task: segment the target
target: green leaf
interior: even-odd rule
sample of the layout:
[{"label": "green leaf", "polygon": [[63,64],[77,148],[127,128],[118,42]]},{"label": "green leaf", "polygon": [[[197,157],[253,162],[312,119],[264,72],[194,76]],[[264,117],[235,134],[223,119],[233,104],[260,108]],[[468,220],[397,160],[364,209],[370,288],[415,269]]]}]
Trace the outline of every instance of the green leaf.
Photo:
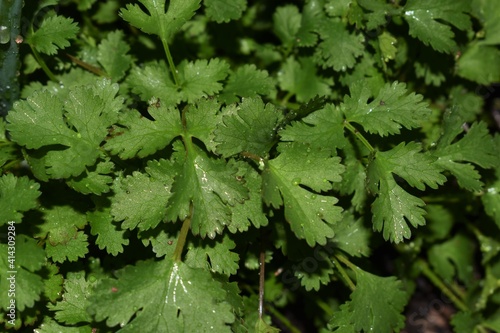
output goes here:
[{"label": "green leaf", "polygon": [[287,6],[278,7],[273,15],[273,30],[276,35],[280,39],[282,43],[285,48],[291,48],[296,42],[296,36],[301,26],[301,15],[298,9],[295,5],[285,5]]},{"label": "green leaf", "polygon": [[[376,29],[379,27],[387,24],[388,17],[392,16],[401,15],[400,11],[393,6],[394,5],[383,0],[357,0],[358,5],[364,9],[370,12],[363,15],[366,22],[366,29],[371,30]],[[386,34],[385,30],[382,35]]]},{"label": "green leaf", "polygon": [[170,72],[166,64],[163,60],[144,63],[141,67],[136,66],[132,68],[126,79],[126,83],[129,84],[133,92],[140,95],[143,101],[148,101],[154,98],[159,99],[162,105],[168,107],[178,104],[181,100],[181,96],[169,74]]},{"label": "green leaf", "polygon": [[429,45],[437,51],[444,53],[451,53],[457,50],[457,45],[453,38],[455,38],[450,26],[441,22],[450,23],[458,29],[464,31],[470,30],[472,26],[471,20],[466,13],[470,10],[470,2],[463,0],[442,0],[438,1],[430,0],[409,0],[404,7],[404,19],[408,22],[410,35],[419,39],[426,45]]},{"label": "green leaf", "polygon": [[228,22],[231,20],[236,20],[240,19],[247,6],[247,0],[204,0],[204,5],[206,8],[206,15],[211,19],[219,23]]},{"label": "green leaf", "polygon": [[152,154],[164,148],[176,137],[182,133],[182,130],[179,111],[172,107],[166,107],[160,102],[160,106],[152,105],[148,108],[148,112],[155,119],[153,121],[141,116],[139,112],[133,111],[124,114],[119,122],[119,126],[113,128],[112,137],[105,143],[104,148],[112,153],[117,155],[124,159],[129,159],[135,157],[144,157]]},{"label": "green leaf", "polygon": [[456,277],[469,286],[474,280],[473,272],[472,268],[474,264],[474,253],[471,251],[465,251],[462,249],[472,249],[474,245],[473,241],[463,234],[457,234],[452,238],[440,244],[433,245],[428,252],[429,261],[435,272],[441,276],[446,282],[451,283]]},{"label": "green leaf", "polygon": [[189,266],[193,268],[200,268],[218,273],[224,274],[228,276],[236,274],[239,267],[238,263],[239,259],[239,255],[233,251],[236,245],[234,241],[229,238],[226,234],[222,239],[212,240],[202,242],[198,240],[194,242],[194,244],[187,253],[184,262]]},{"label": "green leaf", "polygon": [[61,333],[87,333],[93,329],[90,325],[79,326],[77,327],[62,326],[60,325],[49,317],[45,317],[43,323],[35,331],[38,333],[52,333],[56,332]]},{"label": "green leaf", "polygon": [[275,84],[273,78],[269,76],[268,72],[265,70],[258,70],[254,64],[247,64],[240,67],[234,72],[231,73],[222,93],[218,98],[228,104],[240,101],[237,97],[256,97],[259,95],[269,95],[271,91],[275,90]]},{"label": "green leaf", "polygon": [[484,28],[485,32],[485,38],[480,42],[488,45],[500,44],[500,22],[498,18],[500,14],[500,9],[494,2],[487,0],[477,0],[472,2],[471,8],[472,8],[476,15],[480,20]]},{"label": "green leaf", "polygon": [[187,21],[191,19],[200,5],[200,0],[171,0],[168,5],[168,9],[165,8],[166,2],[153,0],[139,0],[147,11],[146,13],[138,4],[127,4],[126,7],[121,9],[120,14],[125,21],[147,33],[158,35],[161,39],[170,40],[173,36]]},{"label": "green leaf", "polygon": [[332,329],[339,328],[341,329],[334,332],[359,332],[363,331],[368,332],[372,331],[383,332],[387,332],[398,331],[403,328],[405,317],[401,314],[408,300],[408,295],[404,290],[401,281],[395,279],[395,277],[383,277],[375,276],[358,268],[355,270],[357,279],[356,288],[351,295],[351,300],[340,306],[340,311],[335,311],[329,325]]},{"label": "green leaf", "polygon": [[[117,272],[118,279],[108,279],[101,282],[90,299],[91,305],[89,310],[99,322],[107,318],[106,324],[111,327],[118,325],[122,327],[118,332],[122,333],[142,331],[147,332],[200,332],[209,328],[216,332],[231,332],[229,325],[235,319],[229,304],[225,302],[226,294],[220,283],[215,280],[208,271],[192,268],[183,263],[175,263],[166,259],[158,262],[150,261],[140,262],[134,266],[128,266]],[[199,314],[211,314],[206,317]]]},{"label": "green leaf", "polygon": [[278,329],[269,325],[261,318],[256,322],[255,328],[255,332],[258,333],[278,333],[282,331]]},{"label": "green leaf", "polygon": [[74,207],[70,205],[66,205],[62,206],[53,206],[49,208],[42,207],[40,210],[43,215],[43,219],[44,223],[38,226],[38,230],[34,235],[35,237],[45,239],[52,245],[65,244],[76,237],[78,229],[82,229],[87,223],[85,215],[78,210],[78,207]]},{"label": "green leaf", "polygon": [[317,69],[311,57],[305,58],[301,58],[297,61],[291,56],[283,65],[278,75],[278,81],[281,89],[290,92],[296,96],[297,101],[302,102],[306,102],[317,95],[322,96],[328,96],[331,92],[330,85],[332,85],[332,81],[317,76]]},{"label": "green leaf", "polygon": [[456,333],[463,333],[478,332],[476,328],[483,320],[482,316],[476,313],[466,312],[461,311],[453,315],[451,322]]},{"label": "green leaf", "polygon": [[414,93],[407,94],[406,84],[395,82],[392,84],[387,83],[380,90],[376,97],[369,104],[368,101],[372,95],[366,81],[360,81],[350,85],[350,96],[344,97],[344,103],[340,106],[345,114],[347,121],[359,123],[368,133],[374,133],[384,136],[391,134],[399,134],[402,127],[410,129],[421,126],[422,122],[431,114],[431,110],[427,107],[427,103],[422,102],[423,97]]},{"label": "green leaf", "polygon": [[71,45],[70,44],[69,40],[75,38],[79,30],[78,25],[72,21],[74,19],[56,15],[54,16],[50,16],[46,18],[35,32],[27,36],[26,41],[29,44],[38,51],[50,55],[56,54],[58,49],[63,49]]},{"label": "green leaf", "polygon": [[244,200],[243,204],[236,204],[232,209],[232,220],[227,229],[232,233],[248,231],[247,230],[252,223],[255,228],[268,225],[268,220],[264,212],[261,194],[262,183],[262,179],[252,166],[246,163],[240,162],[236,165],[241,169],[235,179],[244,182],[249,191],[248,196],[250,197]]},{"label": "green leaf", "polygon": [[69,272],[64,283],[64,292],[62,295],[62,300],[57,302],[56,304],[48,304],[48,309],[55,312],[55,319],[60,322],[68,324],[75,324],[92,321],[91,317],[86,310],[90,303],[88,299],[92,290],[97,283],[97,281],[94,277],[93,282],[85,280],[84,272],[72,273],[74,272]]},{"label": "green leaf", "polygon": [[342,220],[333,227],[335,235],[331,242],[337,247],[354,257],[367,257],[371,254],[370,243],[370,230],[365,227],[361,218],[356,219],[352,213],[348,212],[344,212]]},{"label": "green leaf", "polygon": [[105,160],[101,160],[95,165],[86,169],[83,173],[76,177],[69,178],[66,182],[70,187],[79,192],[85,194],[95,194],[99,195],[110,191],[110,186],[113,181],[112,172],[113,174],[114,164],[108,158]]},{"label": "green leaf", "polygon": [[[5,296],[0,298],[0,306],[6,310],[12,296],[6,297],[14,292],[15,296],[15,304],[16,308],[19,312],[23,312],[26,308],[30,308],[34,306],[35,302],[40,300],[40,296],[44,289],[44,283],[40,272],[38,272],[44,265],[46,259],[45,254],[42,248],[38,246],[35,240],[25,235],[13,233],[16,235],[15,240],[15,250],[13,251],[11,247],[6,244],[0,244],[0,250],[3,255],[0,256],[0,260],[1,278],[3,282],[0,285],[0,292]],[[14,288],[11,287],[14,283]]]},{"label": "green leaf", "polygon": [[309,144],[313,147],[333,149],[338,148],[343,148],[347,142],[344,136],[343,120],[342,112],[337,108],[331,104],[327,105],[303,118],[299,121],[295,121],[278,133],[283,141],[296,141]]},{"label": "green leaf", "polygon": [[182,168],[175,180],[172,189],[172,195],[167,206],[167,219],[174,222],[178,219],[183,220],[189,215],[191,203],[195,212],[191,220],[191,229],[194,235],[207,236],[213,239],[216,234],[221,234],[224,226],[231,223],[232,207],[249,197],[247,190],[236,178],[237,170],[223,161],[210,158],[205,152],[190,144],[186,157],[179,146],[178,162]]},{"label": "green leaf", "polygon": [[387,62],[387,61],[395,59],[397,49],[394,45],[398,42],[397,41],[395,37],[389,33],[384,31],[381,35],[378,36],[378,40],[381,53],[384,61]]},{"label": "green leaf", "polygon": [[97,236],[96,243],[101,250],[106,249],[107,253],[115,256],[119,253],[123,253],[123,246],[129,245],[129,240],[125,236],[125,230],[122,230],[113,223],[110,206],[102,208],[98,207],[95,211],[86,213],[91,229],[91,235]]},{"label": "green leaf", "polygon": [[500,56],[500,52],[497,47],[493,46],[477,43],[475,44],[471,44],[463,53],[458,61],[457,68],[458,69],[457,74],[464,78],[484,85],[488,85],[500,81],[500,65],[496,61]]},{"label": "green leaf", "polygon": [[191,103],[200,98],[204,97],[211,96],[222,90],[222,85],[219,81],[223,80],[227,77],[229,70],[229,65],[226,61],[216,58],[209,61],[205,60],[198,60],[194,62],[183,62],[179,64],[178,68],[181,91],[181,96],[182,100]]},{"label": "green leaf", "polygon": [[98,47],[97,59],[104,69],[109,77],[113,79],[114,82],[121,80],[125,75],[126,71],[130,68],[132,61],[132,57],[127,54],[130,50],[129,45],[124,40],[124,33],[119,29],[108,34],[106,39],[101,42]]},{"label": "green leaf", "polygon": [[376,153],[376,158],[379,162],[384,164],[385,172],[393,172],[407,181],[411,186],[423,191],[426,185],[436,190],[438,185],[442,185],[446,180],[446,177],[441,174],[442,169],[437,162],[437,158],[426,152],[421,152],[422,147],[419,143],[411,142],[407,144],[402,143],[388,151]]},{"label": "green leaf", "polygon": [[171,195],[170,191],[172,184],[171,165],[168,161],[163,160],[158,162],[165,171],[164,177],[158,178],[152,177],[146,174],[136,171],[132,175],[116,178],[113,187],[115,194],[111,199],[111,213],[115,221],[123,221],[122,226],[123,229],[133,229],[137,227],[141,230],[146,230],[154,227],[164,220],[167,210],[167,203]]},{"label": "green leaf", "polygon": [[340,174],[344,171],[344,167],[340,164],[340,158],[330,156],[329,150],[323,150],[306,146],[308,145],[293,143],[295,144],[281,144],[278,148],[280,154],[275,158],[267,162],[263,175],[263,198],[266,203],[277,209],[284,204],[285,217],[290,224],[292,230],[299,239],[305,239],[309,245],[313,246],[317,243],[321,245],[326,244],[327,239],[334,235],[331,225],[335,223],[341,219],[341,208],[336,206],[337,198],[319,194],[331,189],[331,182],[337,182],[341,180]]},{"label": "green leaf", "polygon": [[220,105],[215,99],[201,99],[194,105],[190,105],[183,109],[185,116],[185,131],[184,135],[190,137],[194,137],[203,142],[208,151],[215,151],[215,136],[214,131],[220,122],[221,115],[219,115]]},{"label": "green leaf", "polygon": [[45,250],[48,258],[52,258],[53,261],[62,263],[67,260],[70,261],[77,261],[81,258],[85,258],[85,255],[89,252],[88,247],[89,244],[87,240],[88,239],[88,235],[81,231],[78,231],[75,236],[76,237],[70,239],[65,244],[60,243],[56,245],[53,245],[47,241]]},{"label": "green leaf", "polygon": [[23,216],[22,212],[24,212],[34,208],[37,206],[37,198],[42,194],[39,190],[40,185],[32,180],[24,176],[19,178],[11,174],[8,174],[0,176],[0,227],[10,221],[21,222]]},{"label": "green leaf", "polygon": [[396,243],[402,242],[405,238],[408,239],[411,237],[411,232],[408,226],[408,222],[415,227],[425,225],[425,220],[423,217],[425,210],[421,208],[425,206],[424,201],[410,194],[397,185],[393,177],[390,175],[380,180],[379,186],[378,195],[372,205],[373,221],[374,229],[378,231],[383,231],[384,240],[390,240]]},{"label": "green leaf", "polygon": [[47,170],[47,174],[54,178],[67,178],[71,176],[77,176],[83,172],[87,166],[94,165],[101,153],[100,148],[101,143],[108,133],[106,129],[116,121],[124,99],[115,97],[118,91],[118,84],[111,84],[109,80],[100,80],[90,85],[72,87],[65,103],[46,92],[35,93],[25,101],[19,101],[7,118],[9,123],[8,128],[14,141],[30,149],[44,148],[43,161]]},{"label": "green leaf", "polygon": [[318,32],[322,40],[315,49],[315,61],[324,68],[332,68],[336,71],[346,71],[346,69],[354,67],[357,58],[363,54],[364,50],[364,46],[363,45],[364,39],[363,35],[350,33],[342,22],[336,19],[325,19],[319,22]]},{"label": "green leaf", "polygon": [[483,168],[490,168],[498,166],[499,158],[495,144],[493,139],[489,133],[487,126],[484,122],[474,123],[463,137],[457,141],[453,141],[463,130],[461,120],[456,114],[448,113],[445,117],[443,134],[440,139],[434,154],[438,159],[436,163],[442,167],[450,171],[457,179],[459,185],[464,188],[470,191],[481,191],[483,184],[480,180],[480,175],[473,165],[467,162],[471,162]]},{"label": "green leaf", "polygon": [[215,140],[218,144],[216,148],[216,151],[226,157],[244,152],[250,153],[260,157],[266,157],[270,149],[274,146],[276,139],[275,134],[275,130],[282,118],[281,112],[280,114],[273,105],[269,103],[265,105],[260,98],[247,98],[242,101],[236,109],[231,107],[225,108],[222,114],[222,122],[218,123],[215,132]]}]

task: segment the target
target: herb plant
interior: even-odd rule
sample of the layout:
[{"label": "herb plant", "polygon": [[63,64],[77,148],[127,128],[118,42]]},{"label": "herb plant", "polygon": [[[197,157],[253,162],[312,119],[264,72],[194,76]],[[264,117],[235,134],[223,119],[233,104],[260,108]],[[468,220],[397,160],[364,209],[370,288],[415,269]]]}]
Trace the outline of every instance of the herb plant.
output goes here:
[{"label": "herb plant", "polygon": [[[21,17],[2,15],[1,27],[21,22],[20,36],[0,39],[0,64],[3,73],[13,62],[6,60],[7,47],[19,47],[20,74],[1,80],[1,93],[21,91],[14,104],[2,103],[5,120],[0,122],[0,224],[3,235],[14,231],[15,248],[4,238],[0,247],[0,286],[1,324],[7,330],[41,332],[279,332],[398,332],[412,323],[408,307],[422,277],[431,282],[455,311],[450,322],[455,332],[500,332],[500,149],[493,83],[500,81],[500,8],[494,0],[360,0],[256,1],[236,0],[104,1],[48,0],[25,5]],[[3,282],[15,279],[15,297],[8,296],[13,286]]]}]

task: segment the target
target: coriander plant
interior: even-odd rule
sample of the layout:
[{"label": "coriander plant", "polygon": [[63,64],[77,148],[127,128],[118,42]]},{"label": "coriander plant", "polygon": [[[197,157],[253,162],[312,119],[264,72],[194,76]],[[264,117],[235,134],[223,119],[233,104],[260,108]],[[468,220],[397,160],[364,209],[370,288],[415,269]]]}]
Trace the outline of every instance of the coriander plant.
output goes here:
[{"label": "coriander plant", "polygon": [[0,324],[8,331],[47,333],[120,332],[323,332],[397,332],[418,325],[411,301],[420,292],[419,281],[429,281],[442,303],[453,309],[450,324],[455,332],[500,332],[500,137],[495,83],[500,82],[500,8],[495,0],[299,0],[295,1],[237,0],[104,0],[48,0],[26,3],[21,12],[18,1],[0,0],[0,113],[6,117],[0,120],[0,278]]}]

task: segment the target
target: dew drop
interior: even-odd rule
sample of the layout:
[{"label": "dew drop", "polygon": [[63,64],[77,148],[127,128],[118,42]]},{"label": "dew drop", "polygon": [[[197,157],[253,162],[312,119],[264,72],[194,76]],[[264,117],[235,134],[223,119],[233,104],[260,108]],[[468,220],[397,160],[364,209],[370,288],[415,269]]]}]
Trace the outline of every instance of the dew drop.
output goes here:
[{"label": "dew drop", "polygon": [[10,40],[10,29],[6,26],[2,26],[4,25],[0,26],[0,44],[7,44]]},{"label": "dew drop", "polygon": [[317,195],[315,194],[313,194],[309,197],[313,200],[315,200],[317,197]]},{"label": "dew drop", "polygon": [[292,181],[292,185],[295,185],[296,186],[300,184],[301,183],[301,179],[299,178],[294,178]]}]

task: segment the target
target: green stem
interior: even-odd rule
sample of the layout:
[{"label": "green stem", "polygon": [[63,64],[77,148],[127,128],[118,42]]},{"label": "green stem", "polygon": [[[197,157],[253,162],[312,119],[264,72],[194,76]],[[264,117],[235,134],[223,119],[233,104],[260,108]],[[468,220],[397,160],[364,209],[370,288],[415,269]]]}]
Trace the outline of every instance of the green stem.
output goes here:
[{"label": "green stem", "polygon": [[180,86],[176,68],[171,54],[169,48],[167,41],[163,38],[162,39],[162,43],[166,54],[167,60],[169,64],[170,69],[172,73],[172,76],[174,80],[175,85],[178,87]]},{"label": "green stem", "polygon": [[178,237],[176,246],[174,251],[173,258],[175,262],[181,262],[183,249],[186,241],[187,235],[189,231],[191,223],[191,220],[193,212],[193,205],[191,204],[190,208],[190,212],[189,216],[185,219],[182,225],[180,233]]},{"label": "green stem", "polygon": [[358,138],[370,151],[371,152],[373,153],[375,150],[373,147],[359,131],[346,120],[344,122],[344,127],[346,128]]},{"label": "green stem", "polygon": [[261,236],[260,252],[259,257],[259,263],[260,267],[259,274],[259,319],[262,319],[263,313],[264,298],[265,282],[265,260],[266,256],[265,247],[265,237],[264,233],[261,228],[260,232]]},{"label": "green stem", "polygon": [[301,331],[291,323],[288,319],[288,318],[283,315],[272,306],[270,305],[266,305],[266,310],[268,310],[271,315],[272,315],[280,321],[283,325],[287,327],[288,330],[292,333],[301,333]]},{"label": "green stem", "polygon": [[34,47],[31,47],[33,54],[36,60],[42,69],[44,71],[51,81],[58,83],[59,81],[53,73],[48,67],[43,59],[38,52]]},{"label": "green stem", "polygon": [[18,56],[20,40],[16,37],[20,35],[20,25],[23,0],[0,0],[0,117],[5,116],[19,96],[20,89],[18,79],[19,61]]},{"label": "green stem", "polygon": [[336,254],[333,258],[333,260],[334,264],[339,271],[341,275],[341,276],[349,288],[353,291],[357,288],[350,278],[347,273],[339,262],[339,260],[341,261],[353,270],[357,267],[351,263],[348,259],[338,254]]},{"label": "green stem", "polygon": [[452,301],[457,308],[463,311],[469,311],[469,310],[466,304],[456,296],[448,286],[431,270],[426,262],[422,260],[418,260],[417,264],[421,271],[424,276],[425,276],[437,287]]}]

